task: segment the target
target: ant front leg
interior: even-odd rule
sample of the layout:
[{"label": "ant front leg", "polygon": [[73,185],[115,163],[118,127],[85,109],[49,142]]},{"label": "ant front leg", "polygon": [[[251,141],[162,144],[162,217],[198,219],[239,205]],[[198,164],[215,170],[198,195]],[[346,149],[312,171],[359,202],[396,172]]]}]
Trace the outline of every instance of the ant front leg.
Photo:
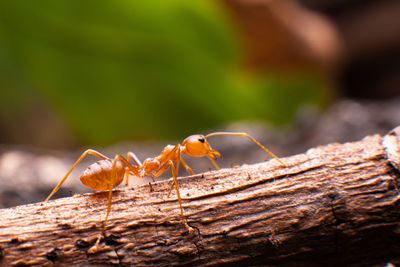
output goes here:
[{"label": "ant front leg", "polygon": [[90,154],[98,157],[103,160],[108,159],[107,157],[100,153],[94,150],[90,149],[89,149],[82,153],[82,154],[74,164],[64,177],[59,183],[53,190],[50,194],[46,199],[45,201],[48,201],[59,189],[65,181],[67,178],[79,163],[83,160],[86,155]]},{"label": "ant front leg", "polygon": [[216,162],[212,157],[208,156],[209,159],[217,170],[220,170],[220,168],[218,164]]},{"label": "ant front leg", "polygon": [[[193,171],[183,159],[180,155],[179,158],[182,164],[188,172],[192,175],[196,174]],[[174,183],[172,183],[168,193],[167,195],[167,199],[169,197],[171,193],[174,186]]]},{"label": "ant front leg", "polygon": [[182,164],[188,172],[192,175],[196,174],[193,172],[193,171],[183,159],[180,155],[179,158]]}]

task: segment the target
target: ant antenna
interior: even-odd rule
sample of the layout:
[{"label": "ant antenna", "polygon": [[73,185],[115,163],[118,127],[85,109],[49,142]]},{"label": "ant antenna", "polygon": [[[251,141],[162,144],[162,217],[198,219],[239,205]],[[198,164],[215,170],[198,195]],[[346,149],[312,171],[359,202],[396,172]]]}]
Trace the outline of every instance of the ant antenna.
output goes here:
[{"label": "ant antenna", "polygon": [[207,138],[212,136],[221,135],[226,135],[237,136],[246,137],[248,138],[255,143],[270,155],[274,158],[285,167],[288,167],[288,165],[283,162],[275,155],[269,150],[256,140],[252,137],[246,133],[240,132],[213,132],[215,133],[211,133],[205,136]]}]

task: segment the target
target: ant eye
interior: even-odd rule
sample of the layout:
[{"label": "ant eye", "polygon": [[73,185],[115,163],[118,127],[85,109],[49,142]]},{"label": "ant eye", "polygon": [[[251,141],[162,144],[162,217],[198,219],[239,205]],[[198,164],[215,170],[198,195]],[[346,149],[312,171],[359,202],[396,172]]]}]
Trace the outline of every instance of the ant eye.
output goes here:
[{"label": "ant eye", "polygon": [[206,142],[204,141],[206,140],[202,137],[197,140],[200,141],[202,143]]}]

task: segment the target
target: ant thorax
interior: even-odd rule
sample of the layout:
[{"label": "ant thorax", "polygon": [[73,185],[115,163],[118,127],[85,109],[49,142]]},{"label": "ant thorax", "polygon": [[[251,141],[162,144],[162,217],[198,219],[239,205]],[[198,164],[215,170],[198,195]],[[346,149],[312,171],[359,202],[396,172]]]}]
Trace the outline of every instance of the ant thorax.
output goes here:
[{"label": "ant thorax", "polygon": [[160,158],[162,158],[170,154],[176,146],[172,145],[171,146],[170,144],[166,146],[161,153],[159,157]]},{"label": "ant thorax", "polygon": [[155,158],[147,158],[143,163],[142,167],[140,169],[140,176],[142,177],[149,176],[153,176],[156,174],[160,167],[161,166],[160,161]]}]

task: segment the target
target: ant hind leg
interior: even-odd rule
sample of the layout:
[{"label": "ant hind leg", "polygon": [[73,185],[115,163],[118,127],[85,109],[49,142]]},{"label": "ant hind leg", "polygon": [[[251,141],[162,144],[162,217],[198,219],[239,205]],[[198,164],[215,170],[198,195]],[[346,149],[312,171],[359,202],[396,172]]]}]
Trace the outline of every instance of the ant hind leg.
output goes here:
[{"label": "ant hind leg", "polygon": [[96,156],[103,160],[106,159],[107,159],[107,157],[100,153],[92,149],[88,149],[83,153],[81,155],[71,168],[59,183],[53,190],[50,194],[46,199],[45,201],[48,201],[59,189],[65,181],[67,178],[75,168],[84,158],[86,156],[89,154]]}]

